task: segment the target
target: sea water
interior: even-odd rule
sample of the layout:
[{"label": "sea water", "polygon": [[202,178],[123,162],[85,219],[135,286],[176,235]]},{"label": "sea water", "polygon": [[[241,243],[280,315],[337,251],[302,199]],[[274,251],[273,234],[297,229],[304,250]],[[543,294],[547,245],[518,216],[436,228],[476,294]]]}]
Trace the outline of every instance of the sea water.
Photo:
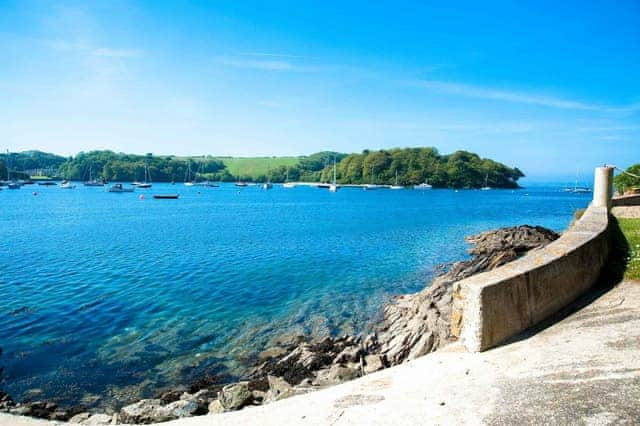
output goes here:
[{"label": "sea water", "polygon": [[[342,189],[336,193],[311,187],[262,189],[258,186],[239,188],[227,183],[218,188],[155,184],[151,189],[122,194],[108,193],[105,188],[79,186],[74,190],[36,186],[0,191],[0,338],[2,375],[0,387],[18,399],[45,399],[67,404],[116,407],[140,398],[154,396],[163,388],[186,383],[205,375],[232,380],[245,374],[259,352],[299,334],[315,338],[371,330],[384,304],[395,295],[421,290],[432,278],[437,265],[467,258],[465,236],[498,227],[522,224],[540,225],[560,231],[568,226],[576,209],[586,207],[590,195],[563,193],[558,187],[536,186],[520,190],[462,191],[444,190],[376,190]],[[179,200],[153,200],[153,193],[180,193]]]}]

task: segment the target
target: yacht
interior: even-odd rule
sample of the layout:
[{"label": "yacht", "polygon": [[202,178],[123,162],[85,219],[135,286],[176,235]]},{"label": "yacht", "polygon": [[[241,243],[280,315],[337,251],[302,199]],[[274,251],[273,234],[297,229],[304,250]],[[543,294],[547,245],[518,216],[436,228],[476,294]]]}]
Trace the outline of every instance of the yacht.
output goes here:
[{"label": "yacht", "polygon": [[418,185],[414,185],[413,188],[419,190],[428,190],[433,188],[432,185],[431,185],[426,182]]},{"label": "yacht", "polygon": [[66,180],[65,180],[61,182],[60,188],[63,189],[75,189],[76,185]]}]

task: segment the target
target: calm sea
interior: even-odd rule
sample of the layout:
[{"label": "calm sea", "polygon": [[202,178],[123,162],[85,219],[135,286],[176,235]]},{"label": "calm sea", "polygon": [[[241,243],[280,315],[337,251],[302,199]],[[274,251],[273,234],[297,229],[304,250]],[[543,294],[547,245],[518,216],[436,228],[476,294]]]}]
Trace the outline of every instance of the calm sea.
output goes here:
[{"label": "calm sea", "polygon": [[[127,194],[106,193],[105,188],[78,187],[74,190],[28,186],[16,191],[0,190],[0,338],[2,375],[0,387],[19,399],[52,399],[64,404],[117,405],[156,394],[162,387],[188,383],[202,374],[241,376],[257,353],[277,341],[299,333],[315,337],[367,331],[379,316],[381,305],[393,295],[418,291],[432,278],[436,265],[466,258],[464,236],[497,227],[521,224],[541,225],[561,231],[567,227],[575,210],[586,206],[591,196],[560,192],[558,187],[534,186],[524,190],[458,191],[407,191],[343,189],[336,193],[309,187],[263,191],[258,187],[236,188],[232,184],[213,189],[154,183],[154,188]],[[180,192],[180,200],[153,200],[150,194]]]}]

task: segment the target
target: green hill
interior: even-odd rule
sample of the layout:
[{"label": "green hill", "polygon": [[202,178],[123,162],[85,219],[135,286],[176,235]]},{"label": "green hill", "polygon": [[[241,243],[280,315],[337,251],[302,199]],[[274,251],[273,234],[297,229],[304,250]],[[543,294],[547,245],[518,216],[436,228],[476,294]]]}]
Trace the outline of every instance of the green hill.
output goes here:
[{"label": "green hill", "polygon": [[296,166],[300,163],[301,157],[213,157],[217,160],[221,161],[225,166],[227,171],[233,176],[237,178],[239,175],[242,179],[251,180],[260,180],[260,176],[268,176],[281,167],[287,168]]}]

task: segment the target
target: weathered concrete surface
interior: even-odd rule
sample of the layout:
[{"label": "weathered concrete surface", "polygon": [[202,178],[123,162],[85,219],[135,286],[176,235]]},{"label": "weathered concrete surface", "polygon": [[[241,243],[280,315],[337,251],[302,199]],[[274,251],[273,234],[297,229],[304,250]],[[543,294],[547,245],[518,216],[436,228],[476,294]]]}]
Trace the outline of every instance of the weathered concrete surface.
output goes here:
[{"label": "weathered concrete surface", "polygon": [[[636,424],[640,418],[640,283],[625,282],[599,297],[591,293],[578,301],[585,307],[543,330],[531,335],[522,335],[513,343],[480,353],[468,353],[459,345],[452,345],[430,355],[327,389],[236,412],[182,419],[162,424],[169,426],[242,425],[373,425],[458,424]],[[30,426],[52,424],[34,419],[0,415],[0,425]]]},{"label": "weathered concrete surface", "polygon": [[598,278],[609,254],[608,223],[607,206],[598,207],[591,205],[576,224],[563,234],[561,238],[538,250],[533,250],[522,258],[491,271],[475,275],[454,284],[454,303],[453,314],[462,323],[460,336],[463,344],[469,351],[481,351],[495,346],[547,318],[572,302],[592,286]]},{"label": "weathered concrete surface", "polygon": [[640,206],[619,206],[612,208],[612,214],[619,218],[640,218]]}]

